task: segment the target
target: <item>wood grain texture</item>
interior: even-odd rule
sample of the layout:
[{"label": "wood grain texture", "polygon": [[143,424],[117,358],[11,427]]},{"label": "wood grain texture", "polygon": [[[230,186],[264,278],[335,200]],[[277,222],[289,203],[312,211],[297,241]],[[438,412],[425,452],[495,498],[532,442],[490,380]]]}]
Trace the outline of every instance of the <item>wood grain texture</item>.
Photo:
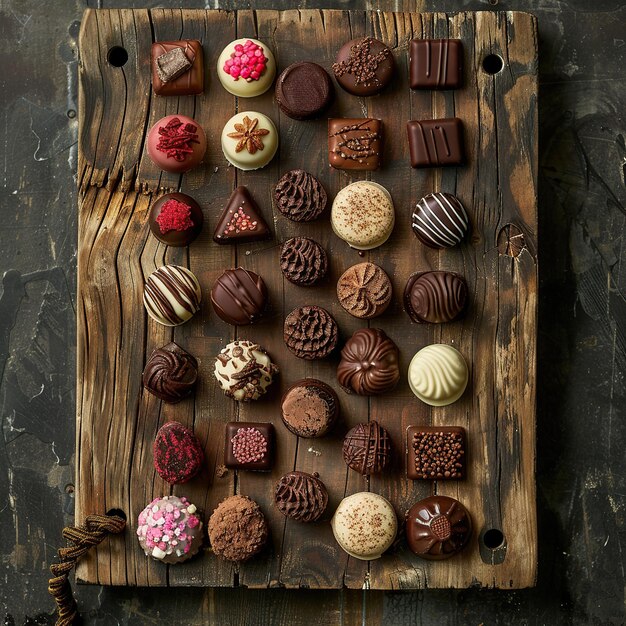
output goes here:
[{"label": "wood grain texture", "polygon": [[[79,564],[78,579],[101,584],[156,586],[219,586],[401,589],[482,586],[515,588],[533,585],[536,573],[535,454],[535,361],[537,269],[536,171],[537,167],[537,51],[535,18],[525,13],[398,13],[313,10],[224,12],[219,10],[87,10],[82,24],[80,69],[77,444],[77,523],[91,512],[121,508],[132,522],[151,497],[168,493],[185,494],[209,515],[221,498],[238,491],[258,500],[273,530],[271,546],[258,558],[238,568],[219,560],[209,552],[183,566],[169,568],[144,557],[131,530],[124,539],[105,543]],[[363,324],[342,311],[333,292],[340,273],[362,259],[332,234],[328,219],[298,226],[272,211],[271,189],[283,171],[301,166],[319,176],[331,196],[357,178],[370,178],[386,186],[393,194],[397,218],[392,240],[366,257],[382,265],[392,278],[395,295],[389,311],[369,324],[384,329],[401,347],[403,373],[416,350],[431,342],[451,343],[463,352],[473,371],[469,389],[459,403],[431,410],[412,396],[404,377],[394,393],[370,400],[341,393],[342,423],[332,436],[318,440],[297,439],[283,428],[277,406],[281,391],[297,378],[314,375],[335,385],[336,359],[306,364],[289,354],[282,341],[282,321],[291,308],[309,303],[321,304],[335,315],[344,339]],[[272,45],[280,69],[297,59],[312,58],[330,70],[336,49],[349,37],[370,34],[391,45],[399,68],[393,87],[375,98],[357,99],[339,89],[329,117],[375,116],[384,119],[386,139],[383,169],[365,176],[328,169],[325,119],[300,124],[279,113],[271,93],[238,102],[219,85],[213,71],[221,49],[235,37],[256,36]],[[471,510],[476,528],[472,543],[461,556],[443,563],[427,563],[410,554],[401,538],[385,557],[368,565],[346,556],[334,542],[328,523],[304,526],[284,519],[272,505],[273,485],[283,472],[293,469],[318,472],[330,490],[330,510],[347,494],[369,489],[390,498],[400,519],[412,503],[432,491],[456,496]],[[404,478],[404,430],[408,424],[463,424],[469,432],[468,479],[460,483],[412,484]],[[236,405],[222,395],[212,377],[212,361],[219,348],[236,336],[259,340],[283,371],[268,398],[250,405]],[[413,325],[402,309],[401,296],[407,277],[414,271],[441,268],[464,274],[473,298],[465,320],[440,327]],[[181,328],[167,329],[146,318],[142,305],[143,279],[164,262],[190,266],[203,285],[203,312]],[[151,41],[183,37],[202,40],[209,81],[204,95],[161,99],[150,95],[149,52]],[[145,133],[160,117],[173,113],[190,114],[205,128],[210,146],[203,166],[183,177],[160,172],[144,154]],[[240,264],[263,275],[271,296],[270,310],[257,326],[235,331],[214,316],[207,297],[213,281],[223,268]],[[227,166],[218,141],[224,123],[235,111],[251,109],[270,115],[281,132],[279,156],[264,170],[243,173]],[[410,92],[407,82],[407,44],[414,37],[461,37],[465,49],[465,85],[455,92]],[[471,239],[458,248],[440,252],[424,249],[410,232],[410,209],[421,195],[437,189],[455,193],[467,207],[472,221]],[[405,121],[451,115],[463,119],[469,164],[461,168],[413,170],[408,166]],[[194,399],[173,406],[163,405],[141,389],[141,370],[152,349],[174,339],[199,359],[202,381]],[[277,430],[279,454],[271,474],[242,473],[216,476],[223,452],[223,423],[232,419],[273,421]],[[208,463],[203,476],[173,490],[153,472],[151,446],[158,427],[172,418],[194,428],[206,448]],[[151,200],[164,190],[179,189],[194,196],[205,209],[204,233],[189,249],[168,249],[149,235],[146,220]],[[345,468],[340,453],[342,436],[349,427],[368,418],[376,418],[392,433],[398,460],[392,472],[368,481]],[[233,247],[212,245],[211,235],[222,207],[236,184],[248,186],[274,230],[273,241]],[[294,234],[309,235],[324,245],[331,259],[330,277],[319,287],[304,290],[284,281],[278,267],[278,244]],[[501,231],[511,223],[522,231],[526,244],[519,257],[500,253]],[[504,531],[505,546],[493,552],[480,543],[483,532],[491,527]],[[108,49],[124,45],[130,57],[122,69],[105,62]],[[481,69],[485,55],[500,54],[505,69],[494,77]]]}]

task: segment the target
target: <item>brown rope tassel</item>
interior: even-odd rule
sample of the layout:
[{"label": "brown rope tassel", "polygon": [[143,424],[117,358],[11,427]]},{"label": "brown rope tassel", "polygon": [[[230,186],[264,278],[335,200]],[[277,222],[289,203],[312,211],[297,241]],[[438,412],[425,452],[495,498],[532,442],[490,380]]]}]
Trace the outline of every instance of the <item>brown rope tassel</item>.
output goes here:
[{"label": "brown rope tassel", "polygon": [[110,534],[119,534],[124,530],[126,523],[124,519],[115,515],[92,515],[87,517],[84,525],[80,527],[64,527],[62,534],[65,539],[72,544],[58,550],[59,563],[51,564],[50,569],[53,575],[49,582],[48,591],[55,599],[58,609],[58,617],[55,626],[68,626],[74,623],[78,615],[77,605],[72,593],[71,587],[68,577],[70,572],[77,562],[90,548],[99,544]]}]

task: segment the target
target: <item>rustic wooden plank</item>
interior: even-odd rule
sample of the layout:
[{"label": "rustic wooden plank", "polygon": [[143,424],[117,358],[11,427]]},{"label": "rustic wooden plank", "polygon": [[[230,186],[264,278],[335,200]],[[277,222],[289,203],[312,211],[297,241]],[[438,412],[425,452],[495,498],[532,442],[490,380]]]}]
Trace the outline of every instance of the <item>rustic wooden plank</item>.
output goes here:
[{"label": "rustic wooden plank", "polygon": [[[219,500],[237,490],[258,500],[272,529],[272,544],[262,556],[236,569],[208,552],[181,568],[166,568],[144,557],[131,532],[121,541],[106,542],[79,565],[80,580],[113,584],[341,588],[467,587],[472,584],[510,588],[533,584],[536,566],[536,517],[534,499],[534,434],[536,302],[536,23],[532,16],[517,13],[435,14],[293,10],[224,12],[153,9],[87,12],[82,26],[79,248],[79,373],[77,423],[77,521],[93,510],[121,508],[132,521],[150,498],[170,492],[191,496],[208,516]],[[333,294],[340,273],[362,259],[332,234],[328,219],[297,226],[274,212],[274,240],[234,248],[215,246],[210,241],[215,221],[235,184],[247,184],[271,223],[273,185],[285,170],[300,166],[319,176],[331,196],[354,179],[367,178],[385,185],[394,197],[397,219],[393,240],[363,257],[382,265],[392,278],[395,299],[386,313],[368,325],[383,328],[400,346],[403,373],[416,349],[433,342],[452,343],[466,356],[473,372],[469,391],[453,406],[431,410],[413,397],[404,377],[394,394],[370,399],[340,393],[343,421],[330,438],[300,441],[282,426],[278,405],[282,390],[297,378],[314,375],[335,385],[336,357],[321,363],[305,363],[290,355],[282,340],[282,321],[293,307],[312,302],[326,306],[337,319],[343,340],[364,324],[344,313]],[[345,39],[367,34],[383,39],[394,49],[399,73],[393,86],[378,97],[358,99],[339,89],[328,117],[373,116],[385,120],[385,164],[379,172],[355,175],[326,168],[326,121],[296,122],[279,113],[271,94],[237,101],[211,79],[206,93],[197,97],[157,98],[145,94],[149,42],[193,36],[204,42],[209,75],[223,46],[237,36],[256,36],[273,46],[280,69],[298,59],[311,58],[328,68]],[[409,553],[401,538],[386,557],[370,565],[347,557],[334,542],[328,523],[305,525],[288,522],[273,507],[272,485],[287,470],[318,471],[330,491],[329,515],[344,495],[369,488],[390,498],[400,518],[414,501],[432,491],[428,484],[409,484],[404,477],[404,430],[409,423],[463,424],[469,432],[469,468],[467,481],[432,485],[433,490],[460,498],[473,513],[476,529],[472,545],[461,555],[445,563],[426,563]],[[266,347],[283,371],[272,393],[256,404],[236,406],[221,394],[212,380],[212,361],[219,348],[235,336],[254,339]],[[410,272],[432,268],[449,269],[464,274],[474,296],[465,320],[437,328],[411,324],[402,309],[402,291]],[[204,292],[202,315],[172,331],[146,319],[141,302],[144,278],[164,262],[186,265],[198,275]],[[159,172],[142,151],[146,130],[163,115],[177,112],[193,116],[206,130],[210,146],[203,166],[183,177]],[[267,113],[281,130],[281,149],[270,167],[244,174],[227,165],[219,146],[220,129],[237,108]],[[214,316],[207,299],[211,284],[224,267],[242,265],[264,276],[272,302],[263,322],[235,332]],[[412,37],[462,37],[466,64],[464,89],[452,92],[410,92],[407,83],[407,43]],[[410,231],[409,216],[416,199],[434,189],[455,192],[468,208],[474,227],[469,241],[457,249],[436,252],[419,245]],[[408,168],[405,121],[450,115],[464,119],[469,161],[466,167],[424,170]],[[173,338],[199,358],[202,379],[195,398],[172,408],[141,391],[140,372],[150,352]],[[223,424],[236,416],[241,420],[268,420],[276,425],[279,454],[271,474],[233,473],[218,479],[214,473],[223,456]],[[172,489],[153,472],[151,445],[159,426],[173,418],[193,427],[206,447],[208,467],[197,481]],[[148,234],[146,219],[150,203],[160,191],[179,188],[196,197],[205,209],[206,228],[190,249],[167,249]],[[377,419],[390,431],[400,458],[391,472],[368,481],[345,468],[340,453],[342,436],[349,427],[366,419]],[[283,280],[278,268],[278,245],[293,234],[311,235],[330,252],[330,276],[324,284],[306,291]],[[527,245],[518,257],[503,256],[499,236],[511,224],[520,228]],[[131,53],[124,68],[112,68],[103,60],[110,46],[121,42]],[[491,552],[480,542],[486,528],[503,529],[507,547]],[[482,70],[484,55],[494,52],[505,60],[505,69],[493,77]],[[127,93],[127,80],[137,74],[139,89]],[[122,101],[128,114],[119,116]]]}]

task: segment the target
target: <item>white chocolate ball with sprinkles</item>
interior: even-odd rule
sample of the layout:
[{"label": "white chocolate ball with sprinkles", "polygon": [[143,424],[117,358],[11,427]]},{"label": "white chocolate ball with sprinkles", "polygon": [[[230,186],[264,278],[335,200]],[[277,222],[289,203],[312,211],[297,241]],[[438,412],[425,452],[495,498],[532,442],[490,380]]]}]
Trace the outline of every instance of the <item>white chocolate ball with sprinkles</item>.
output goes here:
[{"label": "white chocolate ball with sprinkles", "polygon": [[194,556],[201,548],[203,541],[203,524],[197,512],[196,506],[190,503],[185,497],[165,496],[154,500],[139,514],[136,532],[140,545],[146,555],[167,564],[176,564],[187,560]]}]

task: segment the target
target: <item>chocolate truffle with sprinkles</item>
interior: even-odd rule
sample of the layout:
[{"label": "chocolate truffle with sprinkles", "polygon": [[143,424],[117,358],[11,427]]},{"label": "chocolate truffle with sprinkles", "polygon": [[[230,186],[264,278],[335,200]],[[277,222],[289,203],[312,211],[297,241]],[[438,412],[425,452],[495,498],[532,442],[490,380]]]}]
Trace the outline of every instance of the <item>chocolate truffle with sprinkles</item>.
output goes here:
[{"label": "chocolate truffle with sprinkles", "polygon": [[247,401],[256,400],[265,394],[278,370],[265,350],[258,344],[245,340],[237,340],[224,347],[216,358],[214,372],[217,381],[226,396],[238,401]]},{"label": "chocolate truffle with sprinkles", "polygon": [[284,321],[284,340],[288,349],[299,358],[309,360],[326,358],[336,347],[338,338],[338,329],[336,321],[327,310],[315,305],[309,305],[297,308],[290,312]]},{"label": "chocolate truffle with sprinkles", "polygon": [[300,169],[287,171],[280,179],[274,190],[274,201],[277,209],[286,217],[295,222],[307,222],[317,219],[327,206],[327,194],[321,182],[310,173]]},{"label": "chocolate truffle with sprinkles", "polygon": [[374,420],[367,423],[359,423],[346,434],[343,445],[343,459],[350,468],[366,476],[383,471],[390,461],[392,447],[389,432]]},{"label": "chocolate truffle with sprinkles", "polygon": [[158,430],[153,447],[153,456],[155,469],[161,478],[171,484],[178,484],[187,482],[199,472],[204,460],[204,455],[201,444],[193,432],[182,424],[176,421],[167,423]]},{"label": "chocolate truffle with sprinkles", "polygon": [[338,82],[343,89],[356,96],[371,96],[380,92],[389,84],[394,74],[395,64],[392,52],[382,41],[369,37],[349,41],[339,50],[336,61],[331,67]]},{"label": "chocolate truffle with sprinkles", "polygon": [[327,272],[328,268],[327,254],[320,244],[310,238],[300,237],[293,237],[284,243],[281,250],[280,267],[285,278],[294,284],[305,287],[311,286],[323,279]]},{"label": "chocolate truffle with sprinkles", "polygon": [[233,469],[264,471],[271,470],[274,460],[274,445],[275,433],[273,425],[268,422],[230,422],[226,425],[225,436],[225,450],[224,463],[226,467]]},{"label": "chocolate truffle with sprinkles", "polygon": [[410,480],[448,480],[464,478],[466,465],[465,456],[466,440],[465,429],[461,427],[431,426],[408,426],[407,431],[407,475]]},{"label": "chocolate truffle with sprinkles", "polygon": [[203,213],[197,202],[188,195],[180,193],[164,194],[152,205],[148,220],[152,234],[164,244],[175,247],[180,247],[188,245],[195,240],[202,228],[203,222]]},{"label": "chocolate truffle with sprinkles", "polygon": [[201,292],[198,280],[192,272],[184,267],[173,265],[166,265],[157,269],[150,275],[145,284],[143,301],[148,314],[157,322],[166,326],[177,326],[189,320],[200,309]]}]

